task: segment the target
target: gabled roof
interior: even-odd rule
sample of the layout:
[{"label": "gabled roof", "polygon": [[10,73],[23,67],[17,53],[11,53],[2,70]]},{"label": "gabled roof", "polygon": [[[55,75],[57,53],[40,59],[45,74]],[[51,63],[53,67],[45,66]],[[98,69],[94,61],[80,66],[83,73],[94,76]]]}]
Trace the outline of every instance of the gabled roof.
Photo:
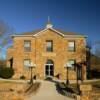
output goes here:
[{"label": "gabled roof", "polygon": [[44,29],[40,29],[33,31],[29,32],[25,32],[20,34],[15,34],[18,35],[34,35],[43,30]]},{"label": "gabled roof", "polygon": [[76,34],[78,33],[71,32],[67,32],[57,29],[50,28],[46,28],[44,29],[40,29],[30,32],[26,32],[21,34],[11,35],[12,37],[21,36],[37,36],[43,32],[47,30],[51,30],[64,37],[69,36],[82,37],[87,37],[87,36]]}]

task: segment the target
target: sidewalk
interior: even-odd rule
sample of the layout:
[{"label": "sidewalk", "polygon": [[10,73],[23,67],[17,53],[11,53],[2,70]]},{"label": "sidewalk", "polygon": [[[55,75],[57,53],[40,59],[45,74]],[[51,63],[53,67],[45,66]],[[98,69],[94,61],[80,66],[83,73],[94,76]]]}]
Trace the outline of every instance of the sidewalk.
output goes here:
[{"label": "sidewalk", "polygon": [[55,83],[47,81],[43,81],[42,80],[41,85],[39,92],[35,95],[27,99],[28,100],[75,100],[70,98],[69,98],[58,93],[56,89]]}]

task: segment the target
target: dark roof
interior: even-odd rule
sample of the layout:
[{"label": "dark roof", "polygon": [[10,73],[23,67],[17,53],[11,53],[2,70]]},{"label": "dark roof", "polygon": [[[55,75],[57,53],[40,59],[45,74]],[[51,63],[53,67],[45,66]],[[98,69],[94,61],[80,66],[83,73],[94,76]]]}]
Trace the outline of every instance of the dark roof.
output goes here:
[{"label": "dark roof", "polygon": [[63,33],[65,35],[80,35],[78,33],[72,32],[66,32],[62,30],[57,29],[55,29],[61,33]]},{"label": "dark roof", "polygon": [[26,32],[18,35],[34,35],[39,32],[43,30],[41,29],[39,29],[34,31],[28,32]]},{"label": "dark roof", "polygon": [[[20,34],[16,34],[19,35],[34,35],[43,30],[44,29],[39,29],[34,31],[22,33]],[[58,29],[54,29],[57,31],[65,35],[79,35],[79,34],[72,32],[66,32]]]}]

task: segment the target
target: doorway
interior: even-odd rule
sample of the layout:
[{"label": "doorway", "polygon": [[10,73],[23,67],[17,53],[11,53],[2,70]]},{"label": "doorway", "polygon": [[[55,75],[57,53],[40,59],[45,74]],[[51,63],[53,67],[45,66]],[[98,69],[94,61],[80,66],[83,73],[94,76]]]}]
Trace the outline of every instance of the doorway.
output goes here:
[{"label": "doorway", "polygon": [[52,60],[47,60],[46,64],[45,65],[45,76],[48,77],[53,77],[54,75],[54,64]]}]

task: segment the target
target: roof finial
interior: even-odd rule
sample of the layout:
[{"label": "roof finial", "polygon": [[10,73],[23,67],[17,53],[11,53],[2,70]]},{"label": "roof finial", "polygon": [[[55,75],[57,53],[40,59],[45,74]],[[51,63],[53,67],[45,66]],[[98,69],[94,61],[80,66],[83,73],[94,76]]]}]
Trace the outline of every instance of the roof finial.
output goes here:
[{"label": "roof finial", "polygon": [[50,17],[48,15],[48,21],[46,27],[47,28],[52,28],[53,25],[52,24],[50,20]]},{"label": "roof finial", "polygon": [[50,22],[50,17],[48,15],[48,22]]}]

